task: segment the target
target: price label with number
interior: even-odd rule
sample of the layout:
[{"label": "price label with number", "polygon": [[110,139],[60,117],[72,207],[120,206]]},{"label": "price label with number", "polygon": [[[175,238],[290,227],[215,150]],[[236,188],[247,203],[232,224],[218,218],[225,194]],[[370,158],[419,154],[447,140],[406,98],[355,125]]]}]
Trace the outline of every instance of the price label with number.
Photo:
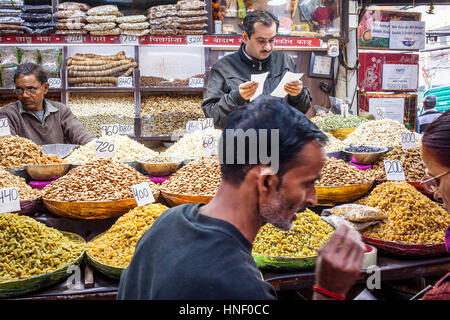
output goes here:
[{"label": "price label with number", "polygon": [[212,118],[201,118],[197,120],[198,123],[197,130],[206,131],[212,131],[214,128],[214,119]]},{"label": "price label with number", "polygon": [[217,155],[218,153],[218,137],[214,136],[206,135],[203,138],[203,143],[204,155],[206,156]]},{"label": "price label with number", "polygon": [[189,87],[199,88],[203,88],[204,86],[204,78],[190,78],[189,81]]},{"label": "price label with number", "polygon": [[100,158],[110,158],[114,157],[115,146],[114,143],[105,141],[99,141],[97,140],[96,142],[95,157],[99,159]]},{"label": "price label with number", "polygon": [[129,35],[124,34],[120,35],[120,43],[123,44],[134,45],[138,45],[139,43],[139,37],[135,35]]},{"label": "price label with number", "polygon": [[134,133],[134,125],[125,125],[119,124],[119,134],[122,135],[133,135]]},{"label": "price label with number", "polygon": [[203,36],[201,35],[187,35],[186,38],[186,43],[189,45],[203,45],[204,41]]},{"label": "price label with number", "polygon": [[132,87],[133,85],[133,81],[132,77],[118,77],[117,84],[118,87]]},{"label": "price label with number", "polygon": [[0,136],[12,135],[11,134],[9,123],[7,118],[0,118]]},{"label": "price label with number", "polygon": [[154,198],[148,182],[145,182],[132,186],[132,191],[136,201],[138,207],[144,206],[148,204],[152,203],[156,200]]},{"label": "price label with number", "polygon": [[384,120],[386,117],[386,111],[384,107],[377,107],[376,110],[376,116],[375,114],[376,120]]},{"label": "price label with number", "polygon": [[0,189],[0,213],[13,212],[19,211],[21,210],[19,197],[18,190],[16,187],[11,187],[13,188],[8,188]]},{"label": "price label with number", "polygon": [[49,87],[52,88],[59,88],[57,89],[61,88],[62,83],[60,78],[48,78]]},{"label": "price label with number", "polygon": [[404,172],[401,161],[397,160],[384,160],[384,163],[386,175],[387,180],[404,181],[405,181],[405,177]]},{"label": "price label with number", "polygon": [[401,132],[402,149],[406,150],[409,149],[415,148],[417,146],[416,141],[416,137],[414,133],[412,132],[403,132],[402,134]]},{"label": "price label with number", "polygon": [[66,35],[65,38],[66,43],[83,43],[83,39],[82,35]]},{"label": "price label with number", "polygon": [[119,131],[120,127],[119,124],[106,124],[101,126],[102,136],[112,136],[119,135]]},{"label": "price label with number", "polygon": [[198,129],[199,124],[198,121],[194,120],[191,120],[186,123],[186,131],[189,133],[197,131]]}]

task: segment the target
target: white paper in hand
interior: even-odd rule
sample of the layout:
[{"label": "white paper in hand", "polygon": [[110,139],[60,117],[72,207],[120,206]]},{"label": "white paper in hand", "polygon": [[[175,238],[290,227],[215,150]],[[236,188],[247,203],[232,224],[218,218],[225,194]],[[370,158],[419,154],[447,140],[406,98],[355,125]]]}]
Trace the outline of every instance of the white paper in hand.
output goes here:
[{"label": "white paper in hand", "polygon": [[284,98],[287,94],[288,93],[284,90],[284,86],[288,83],[302,79],[303,73],[293,73],[288,71],[284,76],[276,88],[276,89],[270,94],[275,97]]},{"label": "white paper in hand", "polygon": [[270,72],[264,72],[266,73],[256,74],[252,74],[251,77],[251,81],[257,82],[258,84],[258,88],[257,88],[255,93],[250,99],[251,102],[263,93],[264,85],[266,79],[269,73]]}]

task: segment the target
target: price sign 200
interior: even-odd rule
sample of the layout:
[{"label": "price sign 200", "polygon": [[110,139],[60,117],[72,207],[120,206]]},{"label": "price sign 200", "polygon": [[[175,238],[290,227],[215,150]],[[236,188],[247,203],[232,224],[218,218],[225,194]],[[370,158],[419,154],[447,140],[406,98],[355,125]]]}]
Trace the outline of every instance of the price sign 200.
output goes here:
[{"label": "price sign 200", "polygon": [[384,160],[385,171],[387,180],[399,180],[404,181],[405,179],[404,171],[401,162],[398,160]]}]

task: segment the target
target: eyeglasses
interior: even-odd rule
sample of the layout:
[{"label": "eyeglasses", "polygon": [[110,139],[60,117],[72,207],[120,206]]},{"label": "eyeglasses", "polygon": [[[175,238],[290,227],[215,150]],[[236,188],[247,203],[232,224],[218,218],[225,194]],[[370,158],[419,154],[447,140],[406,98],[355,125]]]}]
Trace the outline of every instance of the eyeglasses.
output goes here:
[{"label": "eyeglasses", "polygon": [[25,92],[29,94],[30,95],[35,95],[38,91],[41,88],[39,87],[40,88],[31,87],[24,89],[20,88],[16,88],[14,91],[17,95],[22,96]]},{"label": "eyeglasses", "polygon": [[440,182],[440,178],[450,173],[450,171],[448,171],[446,172],[441,174],[434,177],[424,177],[421,182],[421,185],[429,192],[433,193],[437,191],[439,187]]}]

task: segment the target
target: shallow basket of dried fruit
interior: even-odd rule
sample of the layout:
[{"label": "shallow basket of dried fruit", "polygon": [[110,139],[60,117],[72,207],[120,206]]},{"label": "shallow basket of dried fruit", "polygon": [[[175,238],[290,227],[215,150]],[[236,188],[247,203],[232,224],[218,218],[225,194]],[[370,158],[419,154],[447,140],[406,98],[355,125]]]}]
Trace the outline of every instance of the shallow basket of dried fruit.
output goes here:
[{"label": "shallow basket of dried fruit", "polygon": [[280,257],[264,256],[252,253],[252,255],[259,269],[284,270],[313,269],[316,264],[317,256],[303,257]]},{"label": "shallow basket of dried fruit", "polygon": [[[90,219],[105,219],[120,216],[137,206],[136,200],[134,198],[121,200],[101,201],[83,201],[73,202],[52,200],[43,198],[43,203],[48,210],[57,215],[69,218]],[[152,194],[155,200],[159,198],[159,191]]]},{"label": "shallow basket of dried fruit", "polygon": [[337,129],[329,131],[324,131],[332,135],[336,138],[340,140],[343,140],[347,138],[347,136],[356,130],[356,128],[351,128],[347,129]]},{"label": "shallow basket of dried fruit", "polygon": [[[120,279],[122,271],[126,269],[125,268],[106,264],[93,257],[93,256],[89,254],[89,250],[86,251],[86,256],[87,260],[89,263],[91,265],[97,270],[101,273],[110,278],[118,280]],[[105,232],[98,235],[91,240],[91,242],[102,236]]]},{"label": "shallow basket of dried fruit", "polygon": [[332,206],[339,203],[351,202],[356,200],[362,197],[367,194],[370,190],[374,182],[373,181],[362,184],[353,185],[335,186],[315,186],[318,200],[318,205],[330,205]]},{"label": "shallow basket of dried fruit", "polygon": [[197,204],[198,203],[208,203],[211,201],[214,196],[210,195],[194,195],[176,194],[168,192],[162,189],[161,192],[162,199],[171,207],[189,203]]},{"label": "shallow basket of dried fruit", "polygon": [[417,258],[439,256],[447,253],[446,252],[445,243],[435,244],[420,244],[404,243],[385,240],[372,238],[362,235],[362,238],[365,243],[373,246],[377,248],[379,252],[387,255],[406,258]]},{"label": "shallow basket of dried fruit", "polygon": [[[76,259],[69,264],[52,272],[25,279],[2,282],[0,284],[0,298],[8,298],[26,295],[60,282],[67,278],[71,274],[67,270],[69,266],[79,266],[83,259],[85,252],[84,250]],[[76,234],[68,232],[61,232],[73,241],[85,244],[85,240],[80,236]]]}]

